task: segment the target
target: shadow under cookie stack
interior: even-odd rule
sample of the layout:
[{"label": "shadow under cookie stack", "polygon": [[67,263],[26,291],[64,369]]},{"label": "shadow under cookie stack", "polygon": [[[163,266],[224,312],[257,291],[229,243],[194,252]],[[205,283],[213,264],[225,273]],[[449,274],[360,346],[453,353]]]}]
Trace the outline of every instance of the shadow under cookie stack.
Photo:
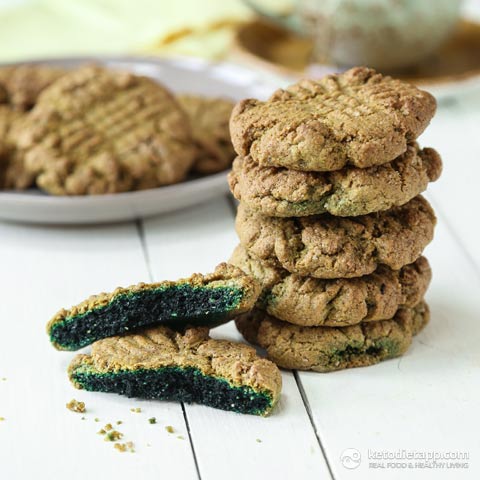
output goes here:
[{"label": "shadow under cookie stack", "polygon": [[423,299],[431,278],[430,266],[421,253],[432,239],[436,220],[431,205],[419,194],[440,176],[442,165],[438,153],[430,148],[420,148],[416,141],[435,113],[436,101],[431,95],[413,86],[379,74],[370,69],[360,67],[316,81],[305,80],[286,89],[276,91],[268,101],[244,100],[235,107],[230,122],[232,141],[238,155],[229,178],[231,192],[240,202],[236,222],[240,243],[229,261],[261,281],[263,291],[255,310],[236,318],[237,327],[247,340],[264,348],[269,358],[281,367],[322,372],[374,364],[403,354],[429,319],[429,309]]}]

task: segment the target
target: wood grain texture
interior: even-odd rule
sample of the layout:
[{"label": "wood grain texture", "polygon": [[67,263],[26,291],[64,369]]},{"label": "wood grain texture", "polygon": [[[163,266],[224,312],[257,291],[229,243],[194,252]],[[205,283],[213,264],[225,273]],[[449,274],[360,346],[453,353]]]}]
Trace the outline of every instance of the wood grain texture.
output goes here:
[{"label": "wood grain texture", "polygon": [[[66,370],[72,354],[54,351],[44,330],[46,322],[60,307],[74,304],[91,294],[148,279],[148,274],[136,227],[132,224],[95,228],[45,228],[0,224],[1,247],[0,252],[0,315],[4,330],[0,338],[0,379],[6,376],[6,381],[0,380],[0,415],[6,419],[0,423],[1,478],[62,478],[77,479],[114,477],[118,479],[135,478],[140,471],[143,479],[159,479],[159,472],[175,472],[175,478],[190,479],[197,477],[181,406],[174,403],[141,401],[108,394],[92,393],[75,390],[68,381]],[[122,441],[134,441],[137,450],[136,454],[118,452],[96,432],[108,422],[123,421],[117,428],[126,435]],[[85,415],[68,411],[64,405],[73,398],[86,402],[87,411]],[[181,440],[165,431],[164,425],[171,425],[187,440]],[[130,413],[131,407],[141,407],[142,413]],[[149,417],[157,417],[157,425],[148,424]]]},{"label": "wood grain texture", "polygon": [[404,357],[388,361],[371,368],[343,371],[321,376],[308,372],[298,373],[310,404],[315,423],[322,435],[325,447],[335,478],[348,478],[348,472],[339,459],[346,448],[356,448],[362,455],[362,464],[355,470],[361,478],[382,479],[404,478],[399,470],[376,470],[369,467],[368,450],[384,450],[395,451],[406,449],[418,451],[465,451],[470,453],[470,470],[440,471],[408,470],[408,478],[476,478],[480,473],[477,459],[480,446],[478,436],[471,426],[480,422],[480,415],[474,404],[479,401],[480,361],[478,342],[480,331],[478,316],[480,309],[480,282],[472,266],[462,253],[440,218],[436,239],[426,252],[433,269],[433,281],[427,296],[431,309],[432,321],[413,341],[411,348]]},{"label": "wood grain texture", "polygon": [[[329,471],[292,373],[283,371],[283,389],[280,403],[269,418],[261,418],[218,411],[199,405],[186,405],[185,407],[201,478],[206,479],[246,478],[269,478],[274,471],[277,478],[330,479]],[[188,271],[210,271],[218,263],[229,257],[238,241],[233,228],[233,211],[228,200],[221,197],[196,209],[149,220],[144,223],[146,249],[154,279],[179,276]],[[214,337],[240,341],[241,337],[235,328],[233,322],[211,331]]]}]

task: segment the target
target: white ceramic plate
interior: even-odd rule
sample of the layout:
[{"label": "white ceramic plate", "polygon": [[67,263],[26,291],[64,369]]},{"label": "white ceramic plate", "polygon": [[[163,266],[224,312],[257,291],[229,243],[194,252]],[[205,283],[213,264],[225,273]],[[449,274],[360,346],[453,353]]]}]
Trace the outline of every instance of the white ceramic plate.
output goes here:
[{"label": "white ceramic plate", "polygon": [[[103,223],[136,219],[172,211],[200,203],[228,191],[225,171],[217,174],[189,180],[178,184],[148,190],[107,195],[70,197],[64,196],[50,196],[35,190],[23,192],[0,192],[0,219],[20,222],[58,224]],[[105,65],[111,68],[131,71],[158,80],[177,93],[192,93],[231,98],[236,101],[246,97],[265,98],[275,89],[259,78],[255,72],[228,64],[213,64],[201,60],[185,58],[177,59],[162,59],[146,57],[86,57],[82,58],[46,60],[27,63],[62,66],[67,68],[93,62]]]}]

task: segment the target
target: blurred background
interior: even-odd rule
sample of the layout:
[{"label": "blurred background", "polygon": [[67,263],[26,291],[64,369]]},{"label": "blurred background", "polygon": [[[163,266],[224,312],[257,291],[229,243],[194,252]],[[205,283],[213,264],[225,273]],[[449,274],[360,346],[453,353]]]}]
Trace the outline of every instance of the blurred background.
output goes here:
[{"label": "blurred background", "polygon": [[415,79],[418,83],[451,82],[453,78],[477,76],[480,71],[480,25],[480,4],[478,0],[275,0],[67,0],[0,0],[0,61],[7,62],[38,58],[78,55],[107,54],[136,54],[166,56],[192,56],[215,60],[227,60],[254,67],[268,75],[292,78],[308,73],[314,75],[352,65],[365,64],[383,71]]}]

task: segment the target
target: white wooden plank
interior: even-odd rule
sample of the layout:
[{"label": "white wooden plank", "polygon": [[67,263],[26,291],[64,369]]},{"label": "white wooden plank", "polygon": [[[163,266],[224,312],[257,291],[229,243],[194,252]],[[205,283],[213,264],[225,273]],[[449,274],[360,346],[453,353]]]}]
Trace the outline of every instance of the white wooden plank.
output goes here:
[{"label": "white wooden plank", "polygon": [[[432,321],[418,336],[406,356],[371,367],[324,374],[305,372],[299,374],[306,393],[335,478],[397,479],[402,478],[480,478],[480,466],[477,460],[480,450],[480,440],[475,427],[480,421],[480,352],[478,345],[480,330],[478,315],[480,308],[480,282],[472,267],[450,234],[441,218],[434,242],[426,251],[434,272],[433,281],[427,296],[432,312]],[[394,452],[404,449],[424,452],[467,451],[470,456],[468,469],[393,469],[371,469],[368,464],[379,460],[368,459],[368,449],[377,451],[386,450]],[[362,455],[361,465],[351,471],[342,465],[341,456],[347,448],[356,448]]]},{"label": "white wooden plank", "polygon": [[[322,479],[331,477],[304,406],[293,375],[285,371],[283,375],[284,386],[280,405],[269,418],[260,418],[215,410],[199,405],[185,405],[201,477],[210,480],[230,478],[269,478],[273,475],[280,479]],[[151,269],[155,278],[174,278],[197,271],[205,272],[212,271],[217,264],[228,259],[238,241],[233,228],[233,214],[226,199],[220,198],[198,208],[145,222],[145,233]],[[213,336],[237,340],[241,339],[232,322],[214,330]]]},{"label": "white wooden plank", "polygon": [[[143,402],[108,394],[82,392],[74,389],[67,379],[66,368],[74,353],[57,352],[50,345],[45,330],[46,321],[61,307],[74,304],[91,294],[149,279],[139,237],[135,224],[99,228],[45,228],[0,224],[0,278],[2,334],[0,338],[0,378],[7,377],[6,381],[0,381],[0,415],[6,419],[0,425],[1,479],[24,479],[28,478],[51,479],[65,478],[74,479],[99,478],[132,479],[141,472],[141,479],[159,479],[165,471],[182,479],[196,478],[196,470],[180,405],[166,402]],[[104,425],[119,420],[124,422],[118,429],[125,434],[124,441],[134,441],[137,450],[135,454],[118,452],[96,432]],[[86,420],[81,420],[82,415],[68,411],[64,405],[73,398],[85,401],[87,407]],[[165,425],[171,425],[188,440],[181,440],[165,431]],[[130,407],[142,407],[142,413],[130,413]],[[148,417],[157,417],[157,425],[149,424]]]}]

